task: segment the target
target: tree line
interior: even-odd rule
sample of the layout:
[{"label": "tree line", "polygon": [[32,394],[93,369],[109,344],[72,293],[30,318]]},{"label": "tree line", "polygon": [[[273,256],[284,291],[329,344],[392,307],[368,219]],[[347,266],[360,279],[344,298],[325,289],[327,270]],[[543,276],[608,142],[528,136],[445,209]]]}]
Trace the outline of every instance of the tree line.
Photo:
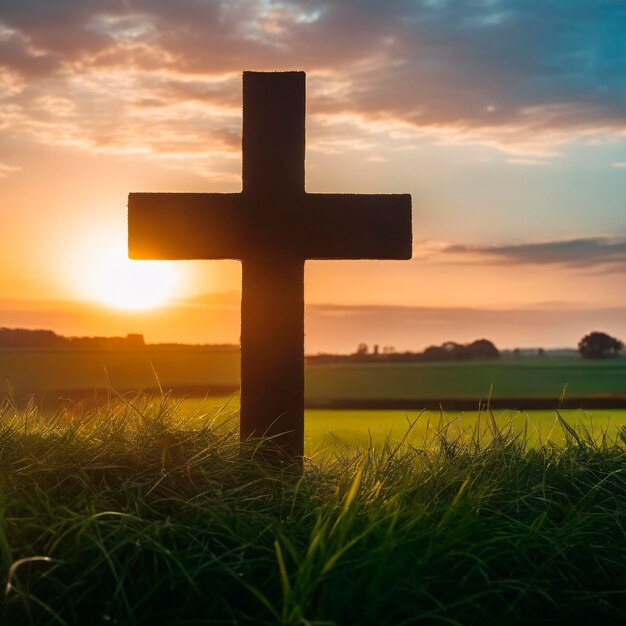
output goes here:
[{"label": "tree line", "polygon": [[349,355],[323,354],[308,357],[308,360],[316,362],[369,362],[373,361],[388,362],[422,362],[457,361],[495,359],[500,358],[500,352],[492,342],[486,339],[479,339],[467,344],[462,344],[449,341],[437,346],[433,345],[420,352],[407,351],[403,352],[397,352],[392,348],[386,345],[381,351],[378,345],[374,345],[371,351],[366,343],[359,344],[355,352]]},{"label": "tree line", "polygon": [[[494,359],[501,358],[501,353],[492,341],[485,339],[479,339],[466,344],[449,341],[439,345],[433,345],[420,352],[407,351],[398,353],[391,346],[385,346],[381,349],[375,344],[372,349],[365,343],[359,344],[355,352],[349,355],[322,354],[307,358],[317,361],[387,361],[391,362],[408,361],[460,361]],[[57,334],[51,330],[37,330],[1,327],[0,332],[0,348],[57,348],[61,349],[82,348],[96,349],[117,348],[137,349],[146,345],[142,334],[129,334],[125,337],[67,337]],[[581,357],[589,359],[604,359],[618,357],[624,348],[624,343],[619,339],[604,332],[593,331],[582,338],[578,343],[578,351]],[[541,356],[545,354],[545,350],[538,348],[537,355]],[[514,350],[513,355],[519,354],[519,350]]]},{"label": "tree line", "polygon": [[92,349],[109,348],[139,348],[145,345],[143,336],[139,334],[129,334],[125,337],[67,337],[59,335],[50,330],[36,330],[16,328],[9,328],[1,327],[0,332],[0,348],[54,348],[61,349],[88,348]]},{"label": "tree line", "polygon": [[[348,355],[322,354],[308,357],[309,361],[321,363],[342,362],[444,362],[497,359],[501,357],[501,353],[492,341],[485,339],[479,339],[470,343],[465,344],[449,341],[439,345],[432,345],[420,352],[409,351],[397,352],[390,346],[383,346],[381,350],[377,344],[371,348],[365,343],[360,343],[354,353]],[[619,357],[625,345],[622,341],[603,332],[595,331],[584,336],[578,343],[578,352],[582,358],[591,359],[605,359]],[[545,356],[544,348],[537,348],[535,356]],[[513,356],[521,356],[521,351],[517,349],[512,351]]]}]

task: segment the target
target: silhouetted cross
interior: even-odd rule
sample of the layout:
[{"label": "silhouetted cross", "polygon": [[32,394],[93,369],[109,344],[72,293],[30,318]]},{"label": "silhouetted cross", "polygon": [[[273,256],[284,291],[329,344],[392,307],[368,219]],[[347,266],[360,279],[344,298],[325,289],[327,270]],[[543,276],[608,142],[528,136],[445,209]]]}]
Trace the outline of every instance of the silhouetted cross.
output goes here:
[{"label": "silhouetted cross", "polygon": [[128,206],[129,256],[135,259],[241,259],[243,279],[241,317],[241,440],[269,435],[283,458],[302,457],[304,442],[304,261],[310,259],[411,259],[411,195],[311,194],[305,192],[305,72],[243,72],[243,191],[239,193],[130,193]]}]

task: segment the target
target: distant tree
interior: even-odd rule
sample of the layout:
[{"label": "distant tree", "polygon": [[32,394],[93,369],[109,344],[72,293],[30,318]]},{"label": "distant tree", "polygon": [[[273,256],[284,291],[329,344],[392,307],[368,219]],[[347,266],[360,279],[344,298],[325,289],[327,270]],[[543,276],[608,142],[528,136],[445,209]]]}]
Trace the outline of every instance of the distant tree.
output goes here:
[{"label": "distant tree", "polygon": [[367,355],[369,351],[368,345],[365,343],[360,343],[358,346],[355,354],[361,356]]},{"label": "distant tree", "polygon": [[439,346],[428,346],[420,356],[420,360],[431,361],[457,361],[477,359],[484,359],[499,358],[501,355],[493,343],[485,339],[481,339],[467,345],[460,344],[450,341],[446,342]]},{"label": "distant tree", "polygon": [[469,351],[467,346],[450,341],[445,343],[441,346],[448,356],[449,360],[467,360],[471,358]]},{"label": "distant tree", "polygon": [[22,348],[29,347],[52,347],[63,346],[68,343],[67,338],[56,335],[52,330],[35,330],[16,328],[0,328],[0,347]]},{"label": "distant tree", "polygon": [[545,355],[545,350],[542,348],[538,348],[537,352],[537,356],[540,357],[544,357]]},{"label": "distant tree", "polygon": [[500,352],[491,341],[485,339],[481,339],[473,342],[466,347],[469,354],[469,358],[478,359],[491,359],[500,357]]},{"label": "distant tree", "polygon": [[139,348],[145,345],[143,334],[130,334],[125,337],[66,337],[58,335],[50,330],[40,330],[0,328],[0,348],[77,348],[82,349],[86,348],[95,349],[118,348]]},{"label": "distant tree", "polygon": [[618,356],[619,351],[625,346],[622,341],[603,332],[594,331],[582,338],[578,344],[578,349],[580,354],[583,358],[594,359],[599,359],[612,358]]},{"label": "distant tree", "polygon": [[450,356],[449,352],[445,350],[442,346],[429,346],[424,350],[422,354],[422,358],[427,361],[442,361],[449,360]]},{"label": "distant tree", "polygon": [[515,348],[512,353],[515,358],[519,358],[521,356],[521,352],[520,348]]}]

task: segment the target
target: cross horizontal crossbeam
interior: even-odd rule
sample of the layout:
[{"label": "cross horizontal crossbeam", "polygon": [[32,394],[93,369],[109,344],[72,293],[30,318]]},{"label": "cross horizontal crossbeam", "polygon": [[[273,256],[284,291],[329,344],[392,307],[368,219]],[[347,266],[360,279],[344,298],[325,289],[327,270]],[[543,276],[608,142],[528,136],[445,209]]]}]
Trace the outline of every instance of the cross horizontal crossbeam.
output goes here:
[{"label": "cross horizontal crossbeam", "polygon": [[265,207],[245,194],[179,193],[130,193],[129,198],[129,232],[131,257],[137,259],[152,259],[156,256],[162,259],[242,259],[263,255],[285,255],[302,259],[411,259],[411,195],[315,194],[304,194],[283,201],[294,206],[293,210],[277,211],[270,206]]}]

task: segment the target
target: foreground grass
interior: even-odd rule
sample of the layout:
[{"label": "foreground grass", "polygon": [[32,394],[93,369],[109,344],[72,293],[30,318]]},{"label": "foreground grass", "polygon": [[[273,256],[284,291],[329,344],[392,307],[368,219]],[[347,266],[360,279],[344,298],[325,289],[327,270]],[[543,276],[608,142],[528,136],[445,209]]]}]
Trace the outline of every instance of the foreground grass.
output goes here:
[{"label": "foreground grass", "polygon": [[523,431],[501,430],[495,420],[472,437],[456,435],[445,424],[420,447],[401,441],[360,448],[336,447],[307,460],[301,477],[264,467],[240,453],[234,428],[191,417],[181,421],[179,407],[166,399],[154,401],[138,399],[113,403],[79,416],[60,414],[53,420],[43,418],[34,408],[17,411],[7,404],[0,413],[0,537],[1,623],[14,624],[321,624],[622,623],[626,618],[626,444],[623,430],[607,435],[561,422],[565,444],[528,445]]}]

